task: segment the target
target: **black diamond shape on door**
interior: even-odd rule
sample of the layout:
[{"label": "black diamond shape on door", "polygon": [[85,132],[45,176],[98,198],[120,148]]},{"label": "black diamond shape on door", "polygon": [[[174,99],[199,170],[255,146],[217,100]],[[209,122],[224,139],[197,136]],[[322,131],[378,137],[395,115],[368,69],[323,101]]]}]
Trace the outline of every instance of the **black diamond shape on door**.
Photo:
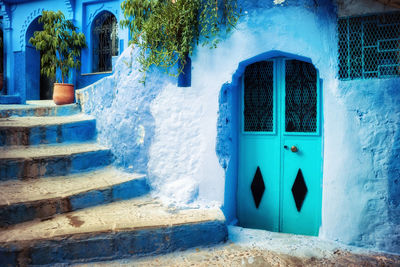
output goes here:
[{"label": "black diamond shape on door", "polygon": [[291,190],[294,198],[297,210],[300,212],[304,200],[308,191],[301,169],[299,169],[295,180]]},{"label": "black diamond shape on door", "polygon": [[265,186],[261,172],[259,166],[258,166],[252,182],[251,185],[251,189],[254,200],[257,209],[259,207],[263,194],[265,190]]}]

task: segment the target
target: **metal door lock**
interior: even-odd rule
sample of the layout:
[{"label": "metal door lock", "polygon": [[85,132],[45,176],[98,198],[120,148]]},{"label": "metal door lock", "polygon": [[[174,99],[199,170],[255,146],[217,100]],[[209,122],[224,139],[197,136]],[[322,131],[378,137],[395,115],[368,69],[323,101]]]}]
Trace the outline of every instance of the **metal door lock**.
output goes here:
[{"label": "metal door lock", "polygon": [[294,153],[298,152],[298,148],[296,146],[292,146],[291,149],[292,152]]}]

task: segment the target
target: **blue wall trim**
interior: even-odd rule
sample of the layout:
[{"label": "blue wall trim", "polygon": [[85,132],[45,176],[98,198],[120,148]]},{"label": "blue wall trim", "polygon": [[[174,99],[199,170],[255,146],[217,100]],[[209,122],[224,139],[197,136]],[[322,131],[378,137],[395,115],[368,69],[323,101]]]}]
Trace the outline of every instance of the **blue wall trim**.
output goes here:
[{"label": "blue wall trim", "polygon": [[[191,62],[191,58],[189,57],[186,58],[186,63],[183,69],[183,71],[178,77],[178,87],[190,87],[191,85],[191,69],[192,67]],[[182,68],[182,64],[179,60],[178,64],[178,68]]]},{"label": "blue wall trim", "polygon": [[81,89],[92,84],[105,77],[111,76],[112,74],[112,72],[106,72],[102,73],[96,73],[80,74],[79,77],[76,82],[76,89]]}]

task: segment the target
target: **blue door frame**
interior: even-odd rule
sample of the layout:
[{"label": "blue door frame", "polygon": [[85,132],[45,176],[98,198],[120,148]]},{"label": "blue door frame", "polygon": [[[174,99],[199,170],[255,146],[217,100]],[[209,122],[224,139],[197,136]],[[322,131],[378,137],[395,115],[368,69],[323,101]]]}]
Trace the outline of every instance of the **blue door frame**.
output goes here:
[{"label": "blue door frame", "polygon": [[[284,57],[266,59],[273,68],[273,72],[269,73],[273,81],[269,81],[268,90],[273,93],[272,102],[272,127],[266,130],[245,129],[245,90],[244,77],[247,73],[243,73],[239,111],[239,157],[237,203],[237,214],[240,225],[246,227],[264,229],[271,231],[311,235],[318,235],[319,227],[321,223],[322,181],[322,100],[322,91],[318,73],[312,64]],[[288,64],[295,64],[315,72],[315,96],[303,96],[302,100],[315,98],[316,114],[312,119],[314,125],[312,130],[301,130],[292,131],[288,128],[290,123],[290,106],[298,100],[288,100],[291,96],[286,96],[286,92],[292,85],[286,83],[290,76]],[[298,148],[295,152],[290,149],[294,146]],[[296,89],[294,95],[300,91]],[[249,66],[254,65],[254,61]]]}]

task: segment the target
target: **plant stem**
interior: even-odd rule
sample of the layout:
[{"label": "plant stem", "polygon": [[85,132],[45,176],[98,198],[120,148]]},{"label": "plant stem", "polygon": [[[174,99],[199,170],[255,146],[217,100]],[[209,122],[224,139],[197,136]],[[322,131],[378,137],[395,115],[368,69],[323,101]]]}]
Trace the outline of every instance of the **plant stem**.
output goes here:
[{"label": "plant stem", "polygon": [[62,78],[61,76],[62,83],[64,83],[64,77],[62,69],[63,71],[63,67],[62,60],[60,60],[60,66],[61,74]]}]

